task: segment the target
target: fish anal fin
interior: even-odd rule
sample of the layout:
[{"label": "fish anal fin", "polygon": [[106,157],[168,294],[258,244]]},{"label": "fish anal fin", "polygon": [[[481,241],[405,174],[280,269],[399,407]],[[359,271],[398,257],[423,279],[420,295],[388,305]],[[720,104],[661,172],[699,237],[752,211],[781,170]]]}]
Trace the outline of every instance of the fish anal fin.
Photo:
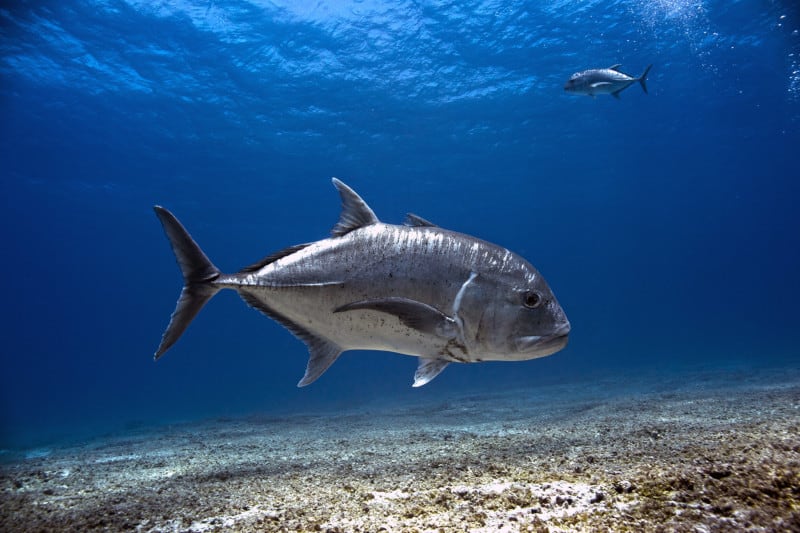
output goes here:
[{"label": "fish anal fin", "polygon": [[421,357],[416,371],[414,377],[413,387],[420,387],[426,384],[435,378],[446,366],[450,364],[450,362],[445,360]]},{"label": "fish anal fin", "polygon": [[610,94],[616,99],[620,99],[620,95],[619,95],[621,91],[616,91]]},{"label": "fish anal fin", "polygon": [[356,192],[341,181],[336,178],[332,178],[332,183],[340,193],[342,208],[339,220],[330,233],[335,237],[342,236],[358,228],[380,222],[372,210]]},{"label": "fish anal fin", "polygon": [[332,342],[319,337],[308,337],[304,339],[309,350],[309,358],[304,376],[297,384],[298,387],[303,387],[312,383],[322,375],[336,360],[342,351],[340,347]]},{"label": "fish anal fin", "polygon": [[287,329],[297,338],[305,343],[309,352],[309,359],[304,377],[298,383],[299,388],[310,384],[320,377],[335,361],[343,350],[336,343],[312,333],[302,326],[275,311],[253,294],[240,289],[239,294],[246,303],[282,325]]},{"label": "fish anal fin", "polygon": [[335,309],[334,312],[342,312],[363,309],[375,310],[396,316],[402,323],[413,329],[447,339],[456,338],[458,331],[457,322],[434,307],[418,301],[400,297],[387,297],[387,298],[358,301],[346,304]]},{"label": "fish anal fin", "polygon": [[439,227],[439,226],[419,216],[412,213],[408,213],[405,218],[404,225],[412,227]]}]

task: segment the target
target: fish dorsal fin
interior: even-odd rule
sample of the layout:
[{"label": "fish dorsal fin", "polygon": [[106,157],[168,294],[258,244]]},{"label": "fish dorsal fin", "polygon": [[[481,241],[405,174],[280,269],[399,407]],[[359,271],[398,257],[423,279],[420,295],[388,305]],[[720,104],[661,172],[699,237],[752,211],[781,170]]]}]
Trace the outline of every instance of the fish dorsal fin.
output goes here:
[{"label": "fish dorsal fin", "polygon": [[305,343],[309,352],[309,358],[305,374],[298,383],[298,387],[309,385],[322,375],[336,360],[343,350],[340,346],[325,338],[310,332],[302,326],[278,313],[272,309],[254,295],[244,291],[240,291],[240,295],[246,303],[287,328],[294,336]]},{"label": "fish dorsal fin", "polygon": [[332,183],[340,193],[342,205],[342,210],[339,220],[330,233],[335,237],[342,236],[358,228],[380,222],[372,210],[356,192],[341,181],[336,178],[332,178]]},{"label": "fish dorsal fin", "polygon": [[439,226],[419,216],[412,213],[408,213],[405,218],[404,225],[412,227],[439,227]]},{"label": "fish dorsal fin", "polygon": [[242,269],[239,273],[250,273],[259,271],[263,267],[280,259],[290,255],[309,246],[309,243],[291,246],[276,252],[264,258],[257,262]]},{"label": "fish dorsal fin", "polygon": [[450,362],[445,360],[421,357],[416,371],[414,377],[413,387],[420,387],[426,384],[436,377]]},{"label": "fish dorsal fin", "polygon": [[619,68],[623,65],[621,64],[615,64],[607,68],[610,70],[618,71],[619,73]]}]

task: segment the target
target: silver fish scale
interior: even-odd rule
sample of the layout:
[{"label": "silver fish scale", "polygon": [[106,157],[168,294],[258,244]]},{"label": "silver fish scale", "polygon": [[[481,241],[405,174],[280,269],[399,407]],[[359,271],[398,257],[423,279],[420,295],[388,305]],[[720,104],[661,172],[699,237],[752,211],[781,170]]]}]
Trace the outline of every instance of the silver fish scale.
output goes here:
[{"label": "silver fish scale", "polygon": [[318,335],[333,340],[344,349],[369,349],[397,351],[414,355],[447,354],[459,361],[467,360],[468,354],[455,352],[451,343],[408,327],[395,317],[375,310],[362,310],[336,314],[331,311],[352,302],[397,296],[423,302],[450,314],[458,292],[472,273],[491,272],[493,276],[518,273],[522,270],[518,259],[504,248],[458,233],[433,227],[406,227],[379,223],[355,230],[341,237],[325,239],[267,265],[257,272],[223,277],[216,282],[220,285],[246,291],[260,300],[264,305]]},{"label": "silver fish scale", "polygon": [[524,270],[518,258],[505,249],[484,241],[455,232],[433,227],[409,227],[378,223],[355,230],[342,237],[321,240],[301,250],[267,265],[255,273],[227,276],[218,282],[231,287],[262,287],[278,291],[293,288],[328,290],[341,295],[343,286],[347,289],[345,298],[359,299],[398,294],[409,298],[418,299],[449,311],[458,290],[471,273],[491,272],[493,276],[526,272],[528,284],[533,282],[532,268]]}]

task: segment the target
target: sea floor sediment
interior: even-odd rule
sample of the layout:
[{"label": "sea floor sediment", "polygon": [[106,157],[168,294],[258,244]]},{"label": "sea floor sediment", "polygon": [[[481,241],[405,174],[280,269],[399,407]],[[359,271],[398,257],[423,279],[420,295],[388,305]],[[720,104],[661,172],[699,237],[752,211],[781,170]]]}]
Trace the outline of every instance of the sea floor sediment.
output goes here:
[{"label": "sea floor sediment", "polygon": [[218,420],[135,431],[68,446],[31,450],[6,458],[0,466],[0,530],[5,531],[365,531],[800,531],[800,382],[796,373],[774,373],[757,376],[707,373],[667,382],[642,383],[641,391],[613,395],[614,383],[563,385],[486,395],[453,397],[445,402],[327,414]]}]

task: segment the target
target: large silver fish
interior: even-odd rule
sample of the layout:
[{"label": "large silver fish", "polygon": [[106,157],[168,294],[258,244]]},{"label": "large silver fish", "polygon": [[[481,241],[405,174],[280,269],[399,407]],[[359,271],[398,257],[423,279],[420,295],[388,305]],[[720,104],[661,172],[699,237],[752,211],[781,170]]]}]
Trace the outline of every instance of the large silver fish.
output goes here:
[{"label": "large silver fish", "polygon": [[600,94],[610,94],[618,99],[621,92],[632,84],[638,81],[646,94],[647,92],[646,78],[652,66],[650,64],[639,77],[632,77],[620,71],[621,64],[616,64],[606,69],[590,69],[573,74],[565,84],[564,90],[570,93],[593,96]]},{"label": "large silver fish", "polygon": [[346,350],[361,349],[397,352],[420,357],[413,385],[418,388],[433,379],[451,362],[476,362],[490,360],[525,360],[550,355],[566,346],[571,325],[544,279],[530,263],[504,248],[470,236],[443,229],[415,215],[409,215],[405,226],[382,224],[365,202],[347,185],[333,178],[342,200],[342,213],[329,238],[284,249],[235,274],[223,274],[213,265],[173,214],[159,205],[154,208],[173,249],[186,283],[154,358],[158,359],[174,344],[206,302],[221,289],[235,289],[245,302],[281,324],[307,345],[310,355],[306,371],[298,386],[311,384]]}]

